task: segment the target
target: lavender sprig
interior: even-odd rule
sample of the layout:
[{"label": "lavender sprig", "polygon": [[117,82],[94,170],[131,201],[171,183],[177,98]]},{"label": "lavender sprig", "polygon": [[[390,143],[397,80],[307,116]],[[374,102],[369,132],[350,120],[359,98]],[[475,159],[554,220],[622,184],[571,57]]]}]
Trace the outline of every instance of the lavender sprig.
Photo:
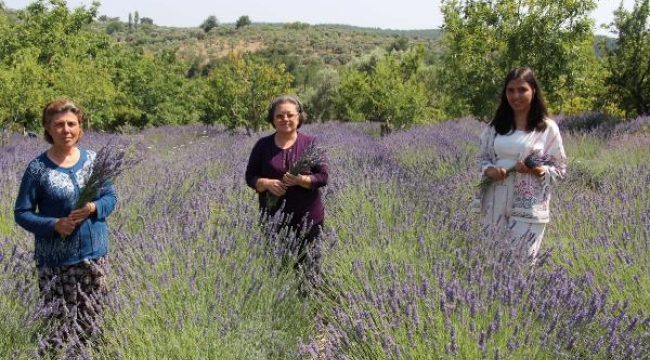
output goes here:
[{"label": "lavender sprig", "polygon": [[[551,163],[551,159],[547,154],[542,154],[539,149],[534,149],[524,160],[524,165],[529,168],[534,168],[539,166],[548,165]],[[488,177],[484,177],[477,186],[482,190],[487,188],[493,184],[495,180]],[[506,176],[510,175],[511,173],[515,171],[515,167],[512,167],[506,170]]]},{"label": "lavender sprig", "polygon": [[536,149],[531,152],[531,154],[525,158],[524,163],[527,167],[532,169],[536,167],[550,164],[551,160],[550,156],[541,153],[540,149]]},{"label": "lavender sprig", "polygon": [[90,177],[86,181],[84,186],[81,190],[78,198],[75,204],[75,209],[80,209],[88,203],[92,201],[100,190],[105,186],[108,181],[112,182],[127,168],[134,166],[138,160],[131,158],[125,159],[126,151],[111,145],[106,145],[97,152],[96,157],[93,163]]},{"label": "lavender sprig", "polygon": [[[324,149],[316,145],[312,142],[305,150],[299,158],[289,167],[288,172],[296,177],[301,171],[306,171],[325,162],[325,153]],[[274,209],[281,197],[275,195],[270,192],[267,192],[266,199],[266,205],[267,209]]]}]

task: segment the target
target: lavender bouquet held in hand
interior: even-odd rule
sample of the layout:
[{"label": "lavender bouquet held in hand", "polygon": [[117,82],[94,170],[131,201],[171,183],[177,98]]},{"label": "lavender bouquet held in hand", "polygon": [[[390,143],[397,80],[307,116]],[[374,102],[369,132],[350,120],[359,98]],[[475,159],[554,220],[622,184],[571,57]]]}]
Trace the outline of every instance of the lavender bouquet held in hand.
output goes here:
[{"label": "lavender bouquet held in hand", "polygon": [[[550,158],[548,155],[542,154],[539,149],[534,149],[523,161],[525,166],[532,169],[536,167],[550,164]],[[488,177],[484,177],[477,186],[482,190],[487,188],[493,184],[495,180]],[[506,170],[506,177],[515,171],[515,167],[511,167]]]},{"label": "lavender bouquet held in hand", "polygon": [[[312,142],[305,150],[302,154],[289,168],[287,172],[295,176],[297,176],[302,171],[308,170],[325,162],[325,152],[323,148],[317,146]],[[267,191],[266,198],[266,208],[270,210],[276,207],[281,197],[275,195]]]},{"label": "lavender bouquet held in hand", "polygon": [[91,174],[84,185],[75,204],[75,209],[80,209],[95,198],[102,187],[106,186],[106,182],[112,182],[116,178],[127,168],[134,166],[138,160],[125,158],[126,151],[110,145],[104,145],[97,153],[92,166]]}]

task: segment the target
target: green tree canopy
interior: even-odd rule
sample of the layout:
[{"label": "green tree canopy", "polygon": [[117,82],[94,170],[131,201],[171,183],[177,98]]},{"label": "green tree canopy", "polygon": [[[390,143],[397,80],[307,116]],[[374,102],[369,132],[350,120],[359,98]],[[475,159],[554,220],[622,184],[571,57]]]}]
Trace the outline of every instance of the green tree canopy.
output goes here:
[{"label": "green tree canopy", "polygon": [[508,70],[520,66],[529,66],[534,69],[551,103],[560,101],[560,89],[576,87],[577,80],[586,77],[590,60],[593,56],[592,46],[593,40],[592,21],[588,16],[589,12],[595,9],[595,0],[507,0],[473,1],[447,0],[443,3],[444,31],[442,42],[445,47],[440,74],[440,86],[446,93],[446,111],[453,117],[472,115],[487,118],[493,114],[502,84],[502,80]]},{"label": "green tree canopy", "polygon": [[213,69],[207,78],[208,86],[205,96],[203,123],[220,123],[225,125],[232,131],[240,127],[245,127],[248,133],[260,131],[265,124],[265,116],[268,105],[274,97],[291,92],[292,75],[286,73],[284,65],[272,65],[262,58],[247,54],[235,53],[230,55],[227,62]]},{"label": "green tree canopy", "polygon": [[239,29],[243,27],[248,26],[252,23],[250,19],[247,15],[243,15],[238,18],[235,25],[236,29]]},{"label": "green tree canopy", "polygon": [[606,67],[609,73],[606,79],[606,84],[609,90],[608,99],[619,102],[621,108],[627,112],[628,116],[645,115],[650,115],[650,0],[636,0],[632,12],[627,11],[621,6],[616,10],[613,25],[613,31],[618,34],[617,45],[612,49],[606,49],[607,55]]},{"label": "green tree canopy", "polygon": [[210,31],[211,29],[215,28],[219,25],[217,17],[213,15],[210,15],[201,23],[200,28],[206,33]]}]

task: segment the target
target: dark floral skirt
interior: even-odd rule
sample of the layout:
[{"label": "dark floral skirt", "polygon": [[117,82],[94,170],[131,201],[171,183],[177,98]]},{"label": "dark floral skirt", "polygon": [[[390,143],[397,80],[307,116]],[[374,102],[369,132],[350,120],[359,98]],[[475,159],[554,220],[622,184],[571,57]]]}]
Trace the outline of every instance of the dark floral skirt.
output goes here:
[{"label": "dark floral skirt", "polygon": [[66,266],[37,266],[39,288],[43,303],[41,314],[45,319],[45,333],[40,336],[39,350],[66,349],[66,353],[71,351],[77,354],[101,336],[103,324],[103,313],[106,302],[107,290],[106,282],[107,262],[105,256],[97,259],[83,261],[77,264]]}]

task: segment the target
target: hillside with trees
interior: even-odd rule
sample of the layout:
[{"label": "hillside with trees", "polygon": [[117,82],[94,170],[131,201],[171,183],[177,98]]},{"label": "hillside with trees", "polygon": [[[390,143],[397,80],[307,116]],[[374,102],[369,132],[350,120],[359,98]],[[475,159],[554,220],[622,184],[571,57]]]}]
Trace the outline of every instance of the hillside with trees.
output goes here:
[{"label": "hillside with trees", "polygon": [[38,129],[40,108],[49,98],[66,96],[75,99],[92,114],[88,127],[95,129],[124,131],[152,126],[192,124],[222,124],[232,131],[258,132],[265,124],[261,121],[265,103],[279,93],[295,93],[303,99],[312,121],[379,121],[396,128],[466,116],[489,117],[493,112],[502,77],[511,66],[530,65],[536,70],[554,113],[571,114],[594,110],[619,117],[632,117],[648,113],[650,80],[647,59],[650,55],[650,41],[648,0],[637,0],[633,11],[619,10],[611,30],[613,38],[596,37],[588,14],[596,7],[593,0],[547,2],[539,0],[484,2],[446,1],[443,8],[444,26],[439,30],[400,31],[328,25],[252,23],[244,14],[233,24],[223,24],[212,14],[194,28],[175,28],[155,25],[155,20],[135,11],[125,21],[98,14],[98,4],[69,10],[65,0],[39,0],[20,10],[6,9],[0,1],[0,116],[4,129]]}]

